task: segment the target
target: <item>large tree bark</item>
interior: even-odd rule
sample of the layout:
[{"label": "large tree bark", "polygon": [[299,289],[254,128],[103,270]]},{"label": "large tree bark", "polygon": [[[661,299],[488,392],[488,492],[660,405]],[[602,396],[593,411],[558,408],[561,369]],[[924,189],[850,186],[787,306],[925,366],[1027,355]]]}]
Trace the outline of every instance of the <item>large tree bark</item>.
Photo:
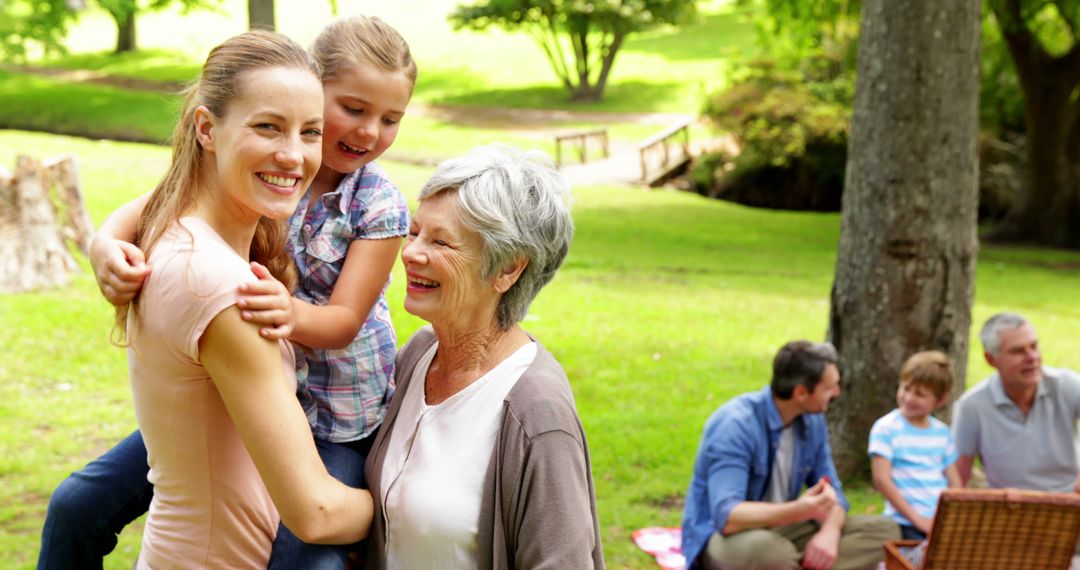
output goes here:
[{"label": "large tree bark", "polygon": [[276,29],[274,0],[248,0],[248,11],[249,29],[254,30],[259,29],[272,31]]},{"label": "large tree bark", "polygon": [[1076,166],[1080,161],[1080,145],[1070,142],[1080,138],[1080,99],[1075,95],[1080,88],[1080,43],[1075,43],[1069,52],[1056,57],[1049,54],[1031,32],[1021,13],[1021,1],[1008,0],[991,4],[1017,71],[1024,100],[1026,125],[1026,142],[1029,177],[1017,202],[1008,215],[989,237],[1006,241],[1029,241],[1047,245],[1080,248],[1080,179]]},{"label": "large tree bark", "polygon": [[868,474],[867,436],[874,420],[894,408],[899,369],[908,355],[923,349],[941,349],[953,359],[957,373],[954,395],[961,391],[966,367],[976,253],[977,143],[980,0],[867,0],[863,7],[855,99],[842,210],[842,223],[829,325],[829,339],[839,348],[843,391],[829,413],[834,458],[842,477],[864,477]]}]

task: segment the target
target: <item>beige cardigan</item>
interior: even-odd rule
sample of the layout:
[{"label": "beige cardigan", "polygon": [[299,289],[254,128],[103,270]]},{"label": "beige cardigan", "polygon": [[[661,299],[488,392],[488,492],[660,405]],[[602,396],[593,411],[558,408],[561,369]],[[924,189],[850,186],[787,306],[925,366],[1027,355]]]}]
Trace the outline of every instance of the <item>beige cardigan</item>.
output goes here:
[{"label": "beige cardigan", "polygon": [[[480,512],[478,544],[478,570],[523,569],[604,569],[604,563],[599,534],[596,502],[587,443],[565,372],[551,354],[537,342],[537,356],[504,400],[504,412],[491,462],[486,466],[485,491]],[[412,337],[397,357],[395,376],[397,380],[396,392],[365,464],[366,478],[375,501],[374,519],[368,541],[366,570],[386,568],[385,521],[380,499],[382,489],[381,474],[389,440],[404,395],[420,358],[437,341],[433,331],[426,326]]]}]

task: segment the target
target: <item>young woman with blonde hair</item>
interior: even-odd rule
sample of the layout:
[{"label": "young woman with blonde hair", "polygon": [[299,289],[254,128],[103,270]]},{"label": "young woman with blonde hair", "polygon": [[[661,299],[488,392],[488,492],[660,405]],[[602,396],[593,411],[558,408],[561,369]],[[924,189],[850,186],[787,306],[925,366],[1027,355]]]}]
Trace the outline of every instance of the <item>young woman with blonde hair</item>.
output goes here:
[{"label": "young woman with blonde hair", "polygon": [[[242,319],[264,325],[260,332],[265,338],[290,338],[297,346],[298,397],[305,409],[318,451],[331,475],[350,486],[364,487],[363,462],[381,421],[391,392],[396,342],[384,293],[389,273],[409,224],[406,200],[374,161],[393,143],[416,79],[416,68],[403,37],[378,18],[360,16],[336,20],[322,31],[311,50],[320,65],[325,94],[322,166],[289,222],[288,239],[279,251],[289,253],[300,272],[294,299],[289,300],[285,277],[252,265],[261,281],[243,284],[238,302]],[[78,567],[96,563],[115,546],[115,534],[144,511],[154,488],[145,481],[145,452],[139,431],[134,433],[105,455],[65,480],[54,494],[43,534],[40,568],[65,568],[64,560],[80,560]],[[91,255],[103,294],[114,304],[124,304],[138,291],[149,272],[141,250],[128,242],[145,198],[119,209],[103,226]],[[282,525],[275,540],[269,568],[341,568],[351,546],[308,545]],[[82,514],[93,509],[95,525],[81,525]]]}]

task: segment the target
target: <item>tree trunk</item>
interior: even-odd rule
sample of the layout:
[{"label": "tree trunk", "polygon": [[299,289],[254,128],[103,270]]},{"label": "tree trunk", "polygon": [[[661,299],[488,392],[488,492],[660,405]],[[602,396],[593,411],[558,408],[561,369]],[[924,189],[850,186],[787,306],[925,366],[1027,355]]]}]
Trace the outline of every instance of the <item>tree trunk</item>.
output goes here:
[{"label": "tree trunk", "polygon": [[597,102],[601,100],[601,94],[598,88],[594,86],[586,84],[581,84],[572,86],[570,100],[574,102],[581,102],[585,103],[590,102]]},{"label": "tree trunk", "polygon": [[135,22],[137,14],[133,11],[125,14],[110,12],[117,26],[117,37],[115,53],[119,54],[136,50],[136,27]]},{"label": "tree trunk", "polygon": [[1024,104],[1027,108],[1026,148],[1029,175],[1017,205],[1001,223],[1000,229],[991,234],[991,238],[1012,241],[1031,241],[1049,246],[1080,248],[1080,179],[1077,179],[1075,166],[1080,157],[1076,152],[1070,153],[1069,139],[1078,122],[1070,116],[1069,107],[1071,94],[1046,90],[1029,97],[1037,102]]},{"label": "tree trunk", "polygon": [[601,100],[618,52],[622,45],[625,38],[624,34],[616,32],[613,36],[612,40],[605,50],[601,64],[601,70],[595,86],[597,100]]},{"label": "tree trunk", "polygon": [[29,158],[20,156],[17,160],[16,172],[12,178],[0,177],[0,292],[18,292],[63,285],[69,273],[78,270],[78,265],[72,257],[65,242],[49,192],[49,176],[44,166]]},{"label": "tree trunk", "polygon": [[987,236],[994,240],[1039,243],[1052,246],[1080,248],[1080,177],[1076,165],[1080,159],[1080,145],[1070,143],[1080,137],[1080,103],[1074,100],[1074,95],[1080,86],[1080,45],[1075,45],[1065,55],[1052,57],[1031,33],[1022,17],[1020,3],[1015,1],[1002,4],[992,4],[1019,78],[1025,106],[1027,160],[1029,174],[1016,203],[1004,220]]},{"label": "tree trunk", "polygon": [[867,0],[863,6],[856,89],[842,209],[842,225],[832,297],[828,336],[840,352],[843,393],[830,409],[829,418],[834,460],[843,478],[868,476],[867,437],[874,420],[894,408],[899,369],[908,355],[923,349],[939,349],[950,356],[957,373],[954,396],[962,390],[966,368],[977,243],[976,234],[980,0]]},{"label": "tree trunk", "polygon": [[[248,0],[249,28],[251,30],[259,29],[272,31],[276,29],[274,0]],[[332,4],[336,14],[336,3]]]},{"label": "tree trunk", "polygon": [[62,228],[62,234],[65,239],[74,243],[84,254],[89,255],[90,244],[94,235],[94,227],[84,203],[82,196],[78,173],[78,165],[75,155],[62,155],[46,160],[42,164],[46,169],[52,181],[60,186],[58,203],[63,207],[59,214],[62,219],[58,220]]},{"label": "tree trunk", "polygon": [[596,101],[591,81],[591,64],[588,38],[590,29],[587,24],[570,30],[570,41],[574,52],[577,81],[572,96],[573,101]]}]

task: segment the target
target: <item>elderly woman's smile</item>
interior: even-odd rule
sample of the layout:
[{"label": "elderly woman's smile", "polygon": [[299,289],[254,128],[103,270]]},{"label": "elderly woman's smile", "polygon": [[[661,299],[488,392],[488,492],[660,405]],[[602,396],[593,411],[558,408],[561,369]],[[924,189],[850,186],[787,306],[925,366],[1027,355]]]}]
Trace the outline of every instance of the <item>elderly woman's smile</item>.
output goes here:
[{"label": "elderly woman's smile", "polygon": [[462,225],[460,208],[456,198],[456,191],[445,191],[422,200],[413,218],[402,256],[408,279],[405,303],[406,310],[434,324],[447,324],[463,320],[483,319],[491,322],[500,296],[491,283],[481,279],[481,257],[483,246],[480,236]]}]

